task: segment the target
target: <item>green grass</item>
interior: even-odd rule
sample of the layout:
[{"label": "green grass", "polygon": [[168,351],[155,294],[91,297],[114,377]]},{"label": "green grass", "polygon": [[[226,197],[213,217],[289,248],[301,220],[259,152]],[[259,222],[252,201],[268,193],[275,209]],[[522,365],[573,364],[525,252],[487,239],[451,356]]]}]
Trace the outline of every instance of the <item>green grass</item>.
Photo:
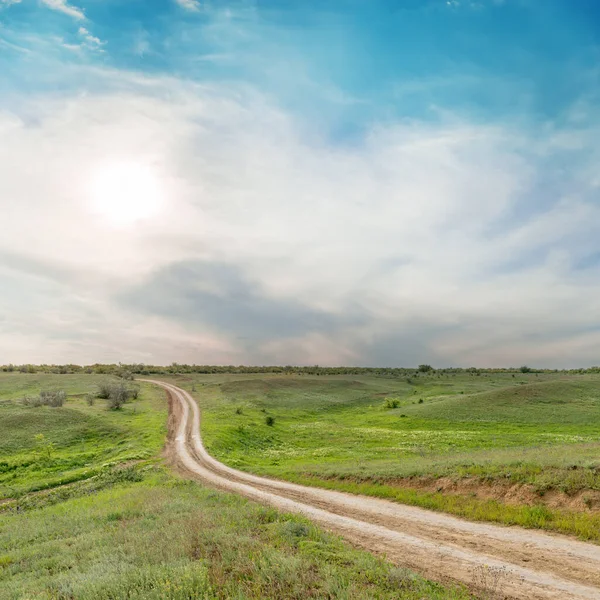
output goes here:
[{"label": "green grass", "polygon": [[[89,407],[81,395],[93,390],[99,379],[89,375],[68,376],[0,375],[0,461],[9,467],[0,474],[5,501],[0,504],[0,600],[43,599],[47,600],[184,599],[338,599],[466,600],[470,596],[463,590],[440,586],[351,547],[302,519],[173,476],[162,465],[159,457],[165,435],[166,407],[164,391],[143,385],[139,400],[118,411],[108,411],[102,400]],[[66,389],[71,395],[63,408],[23,407],[17,398],[52,387]],[[34,436],[44,434],[43,445]],[[47,442],[54,444],[48,457]]]},{"label": "green grass", "polygon": [[[163,392],[144,383],[138,400],[127,404],[120,411],[107,411],[105,401],[97,400],[89,407],[83,395],[94,391],[102,377],[87,375],[54,375],[2,374],[0,378],[0,500],[95,476],[112,466],[131,461],[145,461],[154,459],[163,444],[166,431],[167,408]],[[42,389],[59,389],[64,389],[70,394],[66,403],[62,408],[24,406],[18,399],[24,395],[36,395]]]},{"label": "green grass", "polygon": [[[536,374],[430,375],[398,379],[370,376],[222,375],[190,375],[166,378],[194,392],[203,410],[202,432],[208,451],[229,465],[252,472],[322,486],[386,497],[475,519],[535,527],[575,534],[585,539],[600,541],[600,514],[593,510],[556,509],[543,505],[547,492],[558,491],[571,496],[590,490],[600,491],[600,376]],[[540,506],[512,505],[466,494],[450,495],[405,487],[412,482],[443,477],[499,485],[522,484],[537,492]],[[274,426],[266,426],[265,416],[273,416]],[[385,409],[385,405],[397,404],[399,408]]]},{"label": "green grass", "polygon": [[377,598],[459,600],[469,598],[465,592],[430,583],[405,570],[396,568],[364,552],[351,549],[338,538],[323,532],[303,519],[281,513],[234,496],[210,490],[193,483],[178,480],[158,469],[147,469],[143,482],[116,485],[93,495],[69,500],[26,513],[0,516],[0,600],[28,598],[99,600],[122,598],[149,599],[231,599],[335,598],[362,599]]}]

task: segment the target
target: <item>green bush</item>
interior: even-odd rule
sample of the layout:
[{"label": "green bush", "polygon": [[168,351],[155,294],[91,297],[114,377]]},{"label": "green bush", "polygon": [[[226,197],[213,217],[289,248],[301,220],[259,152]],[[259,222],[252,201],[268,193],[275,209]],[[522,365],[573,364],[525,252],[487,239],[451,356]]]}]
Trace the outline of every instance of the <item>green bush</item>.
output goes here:
[{"label": "green bush", "polygon": [[57,391],[42,391],[40,394],[40,399],[42,404],[47,406],[56,407],[62,407],[66,399],[66,394],[64,390],[59,390]]},{"label": "green bush", "polygon": [[399,407],[400,405],[400,400],[397,398],[386,398],[386,399],[384,403],[384,408],[387,409],[394,409]]},{"label": "green bush", "polygon": [[97,397],[101,399],[109,399],[110,395],[113,384],[109,381],[104,381],[99,384],[98,383]]},{"label": "green bush", "polygon": [[133,386],[125,384],[124,381],[111,382],[110,380],[99,384],[98,386],[97,397],[103,399],[107,400],[107,405],[110,410],[119,410],[129,399],[137,399],[139,394],[139,386]]},{"label": "green bush", "polygon": [[22,398],[22,402],[25,406],[38,407],[43,406],[58,407],[62,407],[66,399],[66,392],[63,390],[51,391],[45,390],[40,392],[39,396],[26,396]]}]

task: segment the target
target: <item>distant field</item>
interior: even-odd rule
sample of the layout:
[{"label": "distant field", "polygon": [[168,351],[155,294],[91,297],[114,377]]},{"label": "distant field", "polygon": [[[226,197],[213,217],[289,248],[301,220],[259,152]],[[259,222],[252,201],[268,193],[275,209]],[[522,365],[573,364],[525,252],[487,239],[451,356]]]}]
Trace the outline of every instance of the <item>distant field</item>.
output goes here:
[{"label": "distant field", "polygon": [[[596,375],[508,374],[417,375],[399,379],[373,376],[221,375],[189,375],[166,378],[193,392],[203,411],[202,433],[208,449],[215,457],[237,468],[303,483],[380,496],[473,518],[574,533],[583,538],[600,541],[600,377]],[[275,421],[271,427],[265,423],[269,415]]]},{"label": "distant field", "polygon": [[[163,391],[143,384],[139,398],[117,411],[109,411],[101,398],[90,407],[84,395],[94,391],[103,376],[0,373],[0,600],[117,600],[256,599],[338,598],[343,599],[468,600],[466,591],[440,586],[351,547],[301,518],[280,513],[232,495],[214,491],[173,476],[164,466],[160,457],[166,434],[167,408]],[[39,394],[42,389],[64,389],[70,396],[61,408],[23,406],[22,396]]]}]

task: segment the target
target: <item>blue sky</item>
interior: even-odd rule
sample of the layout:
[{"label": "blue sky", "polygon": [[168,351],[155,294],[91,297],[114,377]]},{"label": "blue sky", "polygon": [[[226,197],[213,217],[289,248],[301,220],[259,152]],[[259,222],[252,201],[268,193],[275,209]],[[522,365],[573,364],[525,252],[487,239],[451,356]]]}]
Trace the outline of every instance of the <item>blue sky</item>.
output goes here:
[{"label": "blue sky", "polygon": [[554,367],[598,364],[600,313],[594,300],[600,290],[600,147],[600,5],[592,0],[387,0],[230,1],[162,0],[0,0],[0,203],[4,217],[0,245],[0,362],[124,361],[361,364],[513,365],[527,363]]}]

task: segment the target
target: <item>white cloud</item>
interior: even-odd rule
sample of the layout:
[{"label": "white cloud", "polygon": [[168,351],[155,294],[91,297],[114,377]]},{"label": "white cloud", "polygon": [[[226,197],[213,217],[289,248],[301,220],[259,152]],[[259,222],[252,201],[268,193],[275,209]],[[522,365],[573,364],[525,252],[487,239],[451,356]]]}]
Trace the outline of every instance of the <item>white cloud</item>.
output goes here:
[{"label": "white cloud", "polygon": [[84,27],[80,27],[78,31],[79,36],[83,38],[85,45],[89,48],[100,50],[102,46],[106,43],[90,33],[89,30]]},{"label": "white cloud", "polygon": [[68,4],[66,0],[40,0],[49,8],[61,12],[78,20],[82,20],[86,18],[85,17],[83,10],[75,6]]},{"label": "white cloud", "polygon": [[183,8],[187,10],[193,11],[197,11],[200,9],[201,5],[199,1],[197,0],[175,0],[176,3]]},{"label": "white cloud", "polygon": [[80,52],[83,48],[84,47],[80,44],[72,44],[66,43],[62,40],[61,39],[60,44],[61,46],[66,49],[73,52]]},{"label": "white cloud", "polygon": [[[361,146],[331,145],[304,135],[300,124],[259,95],[242,88],[205,86],[98,70],[94,76],[113,91],[65,98],[39,98],[20,107],[27,116],[35,115],[35,126],[13,114],[0,114],[0,200],[3,229],[0,252],[15,257],[9,270],[29,283],[0,285],[5,290],[28,284],[30,291],[0,297],[0,362],[26,360],[26,348],[41,348],[39,361],[109,360],[114,339],[124,340],[117,360],[223,362],[437,363],[474,365],[537,363],[553,366],[597,362],[595,338],[581,334],[600,321],[598,269],[576,269],[578,262],[593,252],[600,233],[600,208],[591,199],[590,165],[582,163],[566,194],[540,197],[535,182],[543,176],[549,141],[502,125],[484,126],[454,119],[445,123],[402,123],[372,130]],[[339,316],[357,313],[361,317],[328,331],[246,342],[208,322],[181,322],[182,314],[151,315],[115,300],[178,260],[234,265],[262,296]],[[157,217],[123,229],[93,215],[89,186],[98,167],[108,161],[136,161],[152,169],[166,191],[168,203]],[[596,132],[590,130],[577,147],[594,147]],[[19,298],[38,299],[32,307]],[[40,288],[39,280],[55,282]]]}]

